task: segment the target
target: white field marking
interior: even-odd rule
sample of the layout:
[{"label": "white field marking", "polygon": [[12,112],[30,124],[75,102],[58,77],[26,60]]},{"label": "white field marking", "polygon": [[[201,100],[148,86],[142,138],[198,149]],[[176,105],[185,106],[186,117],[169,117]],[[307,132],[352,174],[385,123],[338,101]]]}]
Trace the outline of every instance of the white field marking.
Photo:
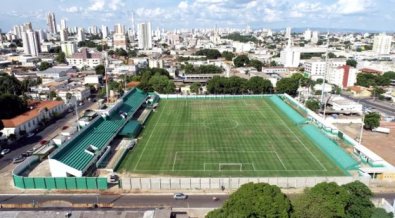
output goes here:
[{"label": "white field marking", "polygon": [[176,161],[178,152],[176,152],[174,158],[172,169],[173,172],[174,170]]},{"label": "white field marking", "polygon": [[282,165],[285,170],[287,170],[287,169],[285,165],[281,159],[276,151],[274,152],[277,158],[278,158]]},{"label": "white field marking", "polygon": [[[320,162],[316,156],[312,153],[310,149],[308,149],[306,145],[305,145],[303,141],[301,141],[299,137],[293,132],[293,130],[289,128],[289,127],[281,117],[282,116],[279,116],[271,107],[270,109],[281,121],[284,125],[296,138],[310,154],[322,168],[325,171],[327,171],[326,167]],[[260,112],[262,116],[264,116],[261,111]],[[263,101],[265,105],[267,103]]]},{"label": "white field marking", "polygon": [[[326,172],[326,170],[257,170],[253,169],[255,170],[242,170],[245,172],[254,172],[252,171],[261,172]],[[162,172],[180,172],[184,171],[189,172],[208,172],[213,171],[218,172],[218,170],[209,170],[205,169],[207,170],[174,170],[176,171],[168,170],[159,170]],[[158,172],[158,170],[134,170],[134,172]],[[236,171],[241,172],[238,170],[233,170]],[[226,171],[230,171],[232,170],[228,170]]]},{"label": "white field marking", "polygon": [[134,170],[136,170],[142,158],[145,151],[149,144],[148,142],[149,142],[155,130],[158,123],[161,118],[164,111],[164,108],[166,104],[163,104],[161,114],[160,114],[158,119],[154,126],[154,128],[153,128],[149,137],[141,154],[134,168]]}]

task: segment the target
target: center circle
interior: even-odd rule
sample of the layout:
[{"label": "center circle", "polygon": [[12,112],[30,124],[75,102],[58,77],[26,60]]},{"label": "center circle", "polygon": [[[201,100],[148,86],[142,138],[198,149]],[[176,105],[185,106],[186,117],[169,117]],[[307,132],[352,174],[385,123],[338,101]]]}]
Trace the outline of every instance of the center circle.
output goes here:
[{"label": "center circle", "polygon": [[233,129],[237,128],[239,124],[236,120],[224,118],[225,119],[218,118],[220,119],[215,119],[207,121],[204,122],[204,126],[207,128],[214,129],[214,128],[216,129],[220,128],[221,129]]}]

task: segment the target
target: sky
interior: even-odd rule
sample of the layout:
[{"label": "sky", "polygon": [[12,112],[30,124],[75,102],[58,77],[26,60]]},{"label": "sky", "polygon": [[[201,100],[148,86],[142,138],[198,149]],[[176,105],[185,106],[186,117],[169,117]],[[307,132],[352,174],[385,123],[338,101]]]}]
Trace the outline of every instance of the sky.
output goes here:
[{"label": "sky", "polygon": [[114,24],[121,23],[131,28],[131,16],[134,12],[135,23],[150,21],[154,29],[159,28],[171,29],[182,28],[212,28],[216,26],[220,27],[243,28],[249,26],[254,29],[261,28],[271,28],[275,29],[287,27],[334,28],[386,31],[395,31],[395,0],[14,0],[0,2],[0,28],[5,32],[11,29],[13,25],[20,24],[31,21],[34,29],[46,28],[46,16],[49,10],[55,13],[57,23],[60,23],[60,19],[66,19],[68,26],[80,26],[87,27],[91,25],[107,25],[112,29]]}]

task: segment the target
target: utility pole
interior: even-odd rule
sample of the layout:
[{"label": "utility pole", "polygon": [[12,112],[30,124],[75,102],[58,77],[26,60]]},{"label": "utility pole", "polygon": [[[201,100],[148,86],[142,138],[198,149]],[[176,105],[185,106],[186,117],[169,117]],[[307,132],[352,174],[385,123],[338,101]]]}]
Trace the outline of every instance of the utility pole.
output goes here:
[{"label": "utility pole", "polygon": [[321,107],[324,106],[324,112],[323,116],[325,120],[325,114],[326,100],[324,103],[324,97],[326,81],[326,77],[328,69],[328,58],[329,42],[329,32],[328,30],[327,37],[327,43],[325,55],[325,68],[323,81],[322,85],[321,98]]},{"label": "utility pole", "polygon": [[74,100],[75,109],[76,117],[77,129],[78,133],[80,131],[79,122],[78,124],[79,119],[78,108],[77,99],[74,95],[75,102]]},{"label": "utility pole", "polygon": [[365,116],[363,112],[362,113],[362,122],[360,132],[359,141],[359,145],[362,145],[362,139],[363,135],[364,123]]}]

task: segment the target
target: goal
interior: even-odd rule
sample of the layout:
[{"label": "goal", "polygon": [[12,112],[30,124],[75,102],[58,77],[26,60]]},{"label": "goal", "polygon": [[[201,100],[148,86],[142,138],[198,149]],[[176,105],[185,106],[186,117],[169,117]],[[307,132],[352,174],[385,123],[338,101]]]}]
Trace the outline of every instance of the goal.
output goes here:
[{"label": "goal", "polygon": [[242,171],[243,169],[243,164],[241,163],[219,163],[219,171]]}]

